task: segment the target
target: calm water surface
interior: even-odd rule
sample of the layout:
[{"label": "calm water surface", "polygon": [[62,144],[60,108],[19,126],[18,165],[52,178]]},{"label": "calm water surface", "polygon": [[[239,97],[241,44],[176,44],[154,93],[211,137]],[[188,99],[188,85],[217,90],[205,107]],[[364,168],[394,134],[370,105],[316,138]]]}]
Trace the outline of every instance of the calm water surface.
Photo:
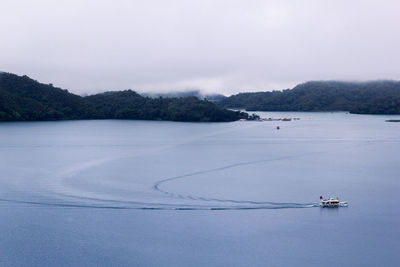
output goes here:
[{"label": "calm water surface", "polygon": [[[300,117],[299,121],[279,122],[188,123],[139,121],[85,121],[0,123],[0,266],[361,266],[400,266],[400,209],[398,203],[400,188],[400,123],[389,123],[384,121],[396,116],[371,116],[340,113],[259,113],[264,117]],[[337,197],[350,203],[348,208],[322,209],[317,206],[320,195]]]}]

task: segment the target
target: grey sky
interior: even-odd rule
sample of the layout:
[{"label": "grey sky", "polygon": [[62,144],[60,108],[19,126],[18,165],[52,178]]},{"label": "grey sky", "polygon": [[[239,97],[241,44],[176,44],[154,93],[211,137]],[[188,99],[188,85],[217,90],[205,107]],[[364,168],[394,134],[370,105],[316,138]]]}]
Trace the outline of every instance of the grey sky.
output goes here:
[{"label": "grey sky", "polygon": [[181,1],[155,0],[132,1],[124,0],[95,1],[73,0],[64,1],[44,0],[1,0],[0,19],[0,70],[21,74],[26,74],[42,82],[53,84],[79,94],[131,88],[140,91],[156,91],[196,89],[227,94],[243,91],[255,91],[287,88],[307,80],[343,79],[348,80],[400,79],[400,1],[313,0],[289,1],[285,0],[269,1],[200,0],[196,1],[185,0]]}]

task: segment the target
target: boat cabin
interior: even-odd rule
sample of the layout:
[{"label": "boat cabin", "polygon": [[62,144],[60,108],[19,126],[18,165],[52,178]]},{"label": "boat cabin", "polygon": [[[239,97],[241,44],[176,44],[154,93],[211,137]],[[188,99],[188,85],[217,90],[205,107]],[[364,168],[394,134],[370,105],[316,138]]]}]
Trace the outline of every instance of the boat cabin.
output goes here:
[{"label": "boat cabin", "polygon": [[325,207],[339,207],[340,205],[340,203],[338,199],[335,199],[332,198],[323,200],[320,202],[320,206]]}]

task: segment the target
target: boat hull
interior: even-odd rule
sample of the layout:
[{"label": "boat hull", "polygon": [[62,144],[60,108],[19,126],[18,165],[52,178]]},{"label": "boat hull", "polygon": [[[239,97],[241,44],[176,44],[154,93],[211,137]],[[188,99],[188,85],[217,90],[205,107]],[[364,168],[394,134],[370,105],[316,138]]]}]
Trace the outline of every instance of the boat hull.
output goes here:
[{"label": "boat hull", "polygon": [[339,202],[329,203],[321,202],[320,205],[320,207],[333,208],[343,207],[347,207],[348,206],[347,202]]}]

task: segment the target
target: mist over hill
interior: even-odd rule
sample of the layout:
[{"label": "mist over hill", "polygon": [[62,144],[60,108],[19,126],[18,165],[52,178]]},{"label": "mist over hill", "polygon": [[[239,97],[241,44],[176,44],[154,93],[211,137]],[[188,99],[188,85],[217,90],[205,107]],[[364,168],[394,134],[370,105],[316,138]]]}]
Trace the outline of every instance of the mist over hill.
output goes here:
[{"label": "mist over hill", "polygon": [[189,97],[193,96],[203,100],[205,99],[209,101],[216,102],[226,98],[226,96],[221,94],[210,94],[204,93],[199,90],[191,90],[187,91],[174,91],[162,93],[156,93],[158,92],[152,93],[139,93],[143,96],[155,98],[160,97],[166,98],[185,97]]},{"label": "mist over hill", "polygon": [[95,119],[124,119],[147,120],[192,121],[216,122],[233,121],[243,118],[248,119],[252,117],[245,113],[225,109],[245,109],[249,111],[347,111],[360,114],[400,114],[400,82],[396,81],[351,82],[331,81],[313,81],[300,84],[293,88],[281,91],[245,93],[241,93],[227,97],[218,94],[210,95],[205,95],[198,91],[174,92],[163,94],[149,94],[141,95],[131,90],[119,91],[112,91],[83,97],[71,93],[67,90],[55,87],[51,84],[40,83],[28,77],[2,72],[0,76],[0,121],[31,121],[54,120]]},{"label": "mist over hill", "polygon": [[248,117],[247,113],[233,111],[222,108],[207,100],[201,100],[196,97],[162,98],[163,97],[156,98],[144,97],[131,90],[108,92],[84,97],[73,94],[63,89],[54,87],[52,84],[46,84],[40,83],[26,76],[20,76],[13,74],[4,72],[0,74],[0,121],[31,121],[54,120],[95,119],[123,119],[146,120],[160,120],[206,122],[215,122],[234,121],[239,119]]},{"label": "mist over hill", "polygon": [[249,111],[347,111],[358,114],[400,114],[400,82],[396,81],[345,82],[341,81],[310,81],[296,86],[292,89],[287,89],[282,91],[243,93],[236,94],[221,100],[217,103],[222,107],[229,108],[245,109]]}]

